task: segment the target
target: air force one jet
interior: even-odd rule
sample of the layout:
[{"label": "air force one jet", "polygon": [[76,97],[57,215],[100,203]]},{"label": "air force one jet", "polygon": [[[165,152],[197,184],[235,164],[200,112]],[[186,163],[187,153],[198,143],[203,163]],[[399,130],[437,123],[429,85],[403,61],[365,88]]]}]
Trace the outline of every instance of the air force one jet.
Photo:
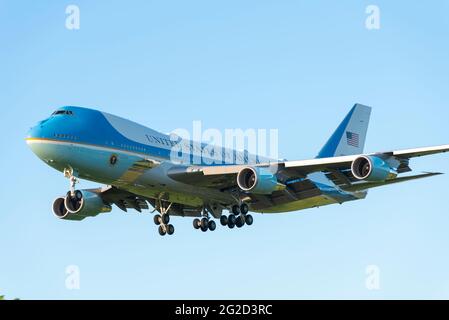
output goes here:
[{"label": "air force one jet", "polygon": [[[193,217],[193,227],[204,232],[216,230],[215,219],[219,219],[222,225],[231,228],[253,225],[253,218],[248,212],[265,213],[280,213],[363,199],[371,188],[433,176],[442,173],[430,172],[413,175],[401,175],[411,171],[409,163],[412,158],[449,151],[449,145],[374,153],[363,153],[370,115],[372,108],[359,104],[355,104],[315,159],[294,161],[272,160],[260,157],[249,157],[247,153],[222,148],[223,163],[208,161],[197,164],[173,160],[172,153],[177,146],[187,146],[192,153],[190,160],[198,152],[204,158],[205,144],[181,139],[174,141],[173,137],[110,114],[86,108],[68,106],[58,109],[47,119],[40,122],[30,130],[26,140],[33,152],[48,165],[63,173],[70,180],[70,191],[53,202],[53,212],[60,219],[77,221],[111,211],[113,203],[123,211],[149,209],[149,204],[155,209],[154,221],[161,236],[174,234],[174,226],[170,223],[172,216]],[[86,179],[107,185],[96,189],[74,190],[78,179]]]}]

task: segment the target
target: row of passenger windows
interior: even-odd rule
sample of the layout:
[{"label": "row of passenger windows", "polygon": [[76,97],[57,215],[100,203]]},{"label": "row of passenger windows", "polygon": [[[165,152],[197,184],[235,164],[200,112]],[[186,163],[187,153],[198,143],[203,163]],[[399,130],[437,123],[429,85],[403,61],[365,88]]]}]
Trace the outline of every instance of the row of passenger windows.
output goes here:
[{"label": "row of passenger windows", "polygon": [[55,133],[54,136],[54,137],[62,139],[74,140],[78,140],[79,138],[79,137],[67,134],[59,134]]},{"label": "row of passenger windows", "polygon": [[123,149],[135,151],[142,152],[146,152],[146,149],[142,147],[126,145],[125,144],[121,144],[120,147]]},{"label": "row of passenger windows", "polygon": [[[222,156],[224,161],[232,159],[233,156],[237,158],[236,160],[241,161],[248,161],[248,156],[246,155],[239,154],[234,152],[234,153],[223,152]],[[120,144],[120,148],[127,150],[145,153],[148,152],[145,147],[133,146],[124,144]],[[75,140],[79,140],[79,137],[71,135],[65,134],[59,134],[55,133],[54,135],[55,137],[60,139]],[[214,150],[210,150],[208,155],[206,151],[206,156],[209,156],[214,157]],[[105,143],[108,144],[112,146],[114,146],[113,142]],[[259,160],[256,160],[257,163],[259,163]]]}]

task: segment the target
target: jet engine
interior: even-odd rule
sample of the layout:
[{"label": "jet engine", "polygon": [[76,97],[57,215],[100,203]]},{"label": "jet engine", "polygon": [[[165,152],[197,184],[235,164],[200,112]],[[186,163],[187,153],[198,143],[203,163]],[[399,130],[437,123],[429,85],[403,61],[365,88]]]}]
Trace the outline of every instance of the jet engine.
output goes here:
[{"label": "jet engine", "polygon": [[353,161],[351,167],[351,171],[355,178],[359,180],[372,181],[383,181],[392,179],[396,178],[397,172],[386,161],[379,157],[375,156],[360,156]]},{"label": "jet engine", "polygon": [[285,189],[285,185],[279,183],[275,175],[270,171],[264,168],[254,167],[247,167],[242,169],[241,169],[237,176],[237,183],[240,189],[246,192],[250,192],[256,194],[270,194],[275,191]]},{"label": "jet engine", "polygon": [[76,190],[73,197],[70,191],[66,196],[57,198],[53,203],[53,212],[58,218],[66,220],[82,220],[87,217],[92,217],[105,212],[109,212],[113,209],[109,204],[105,204],[101,197],[96,193],[86,190]]}]

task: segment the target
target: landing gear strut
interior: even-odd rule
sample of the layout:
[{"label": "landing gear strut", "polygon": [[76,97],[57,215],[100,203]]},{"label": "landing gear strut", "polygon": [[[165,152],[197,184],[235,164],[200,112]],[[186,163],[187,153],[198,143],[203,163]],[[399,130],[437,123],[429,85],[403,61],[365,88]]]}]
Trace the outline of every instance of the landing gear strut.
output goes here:
[{"label": "landing gear strut", "polygon": [[74,170],[71,168],[65,168],[63,174],[64,172],[64,176],[69,179],[70,183],[70,193],[71,197],[75,197],[75,187],[78,182],[79,182],[75,175]]},{"label": "landing gear strut", "polygon": [[236,205],[232,206],[231,210],[231,214],[229,216],[223,215],[220,218],[220,223],[224,226],[228,226],[231,230],[235,227],[240,228],[244,226],[245,224],[249,225],[253,225],[253,217],[248,214],[249,210],[249,206],[245,203],[241,203],[240,205]]},{"label": "landing gear strut", "polygon": [[165,207],[160,199],[159,198],[158,203],[158,204],[156,208],[160,213],[161,214],[156,214],[153,219],[154,223],[159,226],[158,231],[161,236],[165,236],[166,234],[171,235],[174,233],[175,229],[173,225],[169,224],[170,220],[170,217],[168,213],[172,205],[171,203],[166,207]]}]

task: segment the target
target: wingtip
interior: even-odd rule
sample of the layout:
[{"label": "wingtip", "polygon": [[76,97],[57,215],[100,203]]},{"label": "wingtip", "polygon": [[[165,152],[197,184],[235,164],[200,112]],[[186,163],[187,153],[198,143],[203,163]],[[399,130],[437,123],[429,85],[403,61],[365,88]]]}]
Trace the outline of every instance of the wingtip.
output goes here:
[{"label": "wingtip", "polygon": [[431,176],[442,175],[445,173],[441,172],[423,172],[423,174],[429,175]]}]

